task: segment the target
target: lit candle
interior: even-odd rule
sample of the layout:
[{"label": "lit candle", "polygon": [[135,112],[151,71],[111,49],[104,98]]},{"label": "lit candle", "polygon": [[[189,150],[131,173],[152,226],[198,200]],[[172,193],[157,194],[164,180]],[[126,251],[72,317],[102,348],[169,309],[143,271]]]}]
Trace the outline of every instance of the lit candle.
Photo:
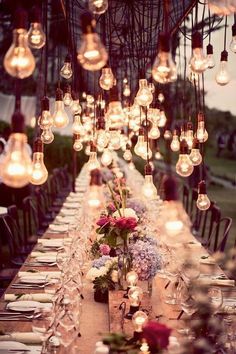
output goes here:
[{"label": "lit candle", "polygon": [[138,276],[136,272],[135,271],[131,271],[127,273],[126,278],[128,285],[128,287],[131,287],[136,285],[138,280]]}]

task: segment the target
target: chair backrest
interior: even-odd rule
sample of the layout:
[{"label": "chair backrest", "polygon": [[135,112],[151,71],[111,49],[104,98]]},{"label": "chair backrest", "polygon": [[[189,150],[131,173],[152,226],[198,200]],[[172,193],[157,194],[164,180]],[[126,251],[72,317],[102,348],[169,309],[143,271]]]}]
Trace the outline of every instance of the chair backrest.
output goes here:
[{"label": "chair backrest", "polygon": [[187,213],[189,213],[189,188],[185,185],[183,185],[183,189],[182,198],[183,205]]},{"label": "chair backrest", "polygon": [[37,209],[34,204],[33,199],[31,196],[27,196],[29,197],[24,198],[22,204],[23,213],[24,233],[24,239],[25,243],[27,243],[30,236],[36,233],[39,227],[39,225]]},{"label": "chair backrest", "polygon": [[[229,234],[232,224],[232,219],[228,217],[224,217],[219,219],[215,219],[215,222],[213,226],[207,246],[208,250],[211,252],[215,252],[217,251],[224,252],[225,250],[228,239]],[[218,215],[215,217],[217,218],[220,216]]]},{"label": "chair backrest", "polygon": [[10,259],[17,255],[19,248],[19,243],[18,245],[17,240],[14,236],[12,232],[11,225],[11,219],[8,214],[3,216],[0,216],[1,234],[1,241],[7,245],[8,250]]},{"label": "chair backrest", "polygon": [[14,237],[18,242],[20,246],[23,246],[24,244],[24,234],[23,230],[22,225],[20,222],[17,206],[16,205],[12,205],[7,208],[8,212],[9,220],[9,225],[14,236]]}]

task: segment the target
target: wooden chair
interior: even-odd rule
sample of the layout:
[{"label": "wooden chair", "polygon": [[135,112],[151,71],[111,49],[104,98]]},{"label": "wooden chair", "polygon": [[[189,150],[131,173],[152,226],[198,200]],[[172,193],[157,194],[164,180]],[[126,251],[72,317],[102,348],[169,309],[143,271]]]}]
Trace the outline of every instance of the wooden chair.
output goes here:
[{"label": "wooden chair", "polygon": [[207,247],[210,252],[215,252],[217,251],[224,252],[225,250],[228,239],[229,234],[232,224],[232,218],[228,217],[224,217],[217,221],[213,227],[207,244]]},{"label": "wooden chair", "polygon": [[24,198],[22,203],[23,215],[24,235],[24,240],[25,244],[29,243],[30,244],[35,244],[37,241],[38,237],[39,237],[43,234],[45,230],[40,229],[40,225],[39,224],[37,207],[35,205],[32,196],[27,196],[29,197]]},{"label": "wooden chair", "polygon": [[182,198],[183,205],[187,213],[189,213],[189,188],[185,185],[183,185],[183,189]]}]

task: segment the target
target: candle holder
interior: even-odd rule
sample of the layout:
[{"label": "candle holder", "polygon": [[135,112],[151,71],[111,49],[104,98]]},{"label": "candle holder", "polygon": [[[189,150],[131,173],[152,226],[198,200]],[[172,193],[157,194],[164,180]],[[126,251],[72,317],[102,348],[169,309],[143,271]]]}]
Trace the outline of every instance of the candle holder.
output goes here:
[{"label": "candle holder", "polygon": [[129,311],[125,316],[126,319],[132,319],[133,315],[138,311],[140,306],[142,297],[143,295],[143,291],[140,287],[136,286],[133,286],[128,292],[128,296],[130,303],[130,307]]}]

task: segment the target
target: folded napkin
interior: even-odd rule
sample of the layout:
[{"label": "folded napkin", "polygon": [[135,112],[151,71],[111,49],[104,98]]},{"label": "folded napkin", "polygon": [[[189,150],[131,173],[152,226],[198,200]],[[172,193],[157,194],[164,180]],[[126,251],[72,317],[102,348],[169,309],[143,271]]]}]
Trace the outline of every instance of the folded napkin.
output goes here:
[{"label": "folded napkin", "polygon": [[75,211],[74,209],[66,209],[64,208],[60,210],[60,214],[66,216],[74,216],[76,211],[78,210]]},{"label": "folded napkin", "polygon": [[216,275],[209,276],[201,275],[198,280],[202,283],[205,284],[207,284],[213,286],[228,286],[232,287],[235,286],[235,280],[220,278],[219,274],[218,276]]},{"label": "folded napkin", "polygon": [[216,263],[215,259],[211,256],[209,255],[204,255],[200,257],[200,263],[202,264],[211,265],[215,265]]},{"label": "folded napkin", "polygon": [[80,203],[76,202],[77,203],[73,202],[64,202],[63,207],[63,208],[72,209],[78,209],[81,205]]},{"label": "folded napkin", "polygon": [[0,335],[0,341],[17,341],[26,344],[38,344],[42,343],[42,341],[40,335],[37,334],[32,332],[11,332],[13,333],[2,335]]},{"label": "folded napkin", "polygon": [[76,222],[76,220],[74,216],[67,216],[65,217],[58,215],[55,220],[55,222],[58,222],[60,224],[75,224]]},{"label": "folded napkin", "polygon": [[59,224],[61,225],[55,224],[50,224],[48,230],[49,228],[50,232],[67,232],[68,230],[68,225],[63,225]]},{"label": "folded napkin", "polygon": [[57,253],[52,254],[54,255],[49,255],[47,254],[41,255],[37,257],[36,256],[36,260],[35,258],[36,262],[49,263],[54,263],[56,262],[57,254]]},{"label": "folded napkin", "polygon": [[50,256],[56,257],[57,253],[58,252],[52,251],[44,251],[46,252],[38,251],[35,251],[31,252],[30,256],[34,258],[37,257],[45,256],[49,256],[52,257]]},{"label": "folded napkin", "polygon": [[30,294],[23,294],[22,296],[18,297],[18,295],[14,294],[4,294],[4,300],[7,301],[11,302],[14,301],[29,301],[27,300],[33,301],[37,301],[43,303],[48,303],[52,302],[52,300],[53,296],[51,294],[43,293],[34,293]]},{"label": "folded napkin", "polygon": [[47,277],[45,275],[33,274],[29,273],[29,275],[27,275],[19,277],[19,281],[20,283],[37,284],[45,284]]},{"label": "folded napkin", "polygon": [[39,277],[45,276],[46,277],[50,276],[52,277],[56,277],[60,278],[61,274],[61,272],[59,271],[41,271],[33,273],[28,271],[29,272],[25,271],[19,271],[18,274],[19,277],[25,277],[29,276],[31,277],[35,276],[36,280]]},{"label": "folded napkin", "polygon": [[57,238],[53,239],[38,239],[38,243],[39,243],[46,247],[53,247],[51,248],[59,247],[63,246],[64,242],[69,242],[70,238],[66,237],[68,238],[55,239]]}]

